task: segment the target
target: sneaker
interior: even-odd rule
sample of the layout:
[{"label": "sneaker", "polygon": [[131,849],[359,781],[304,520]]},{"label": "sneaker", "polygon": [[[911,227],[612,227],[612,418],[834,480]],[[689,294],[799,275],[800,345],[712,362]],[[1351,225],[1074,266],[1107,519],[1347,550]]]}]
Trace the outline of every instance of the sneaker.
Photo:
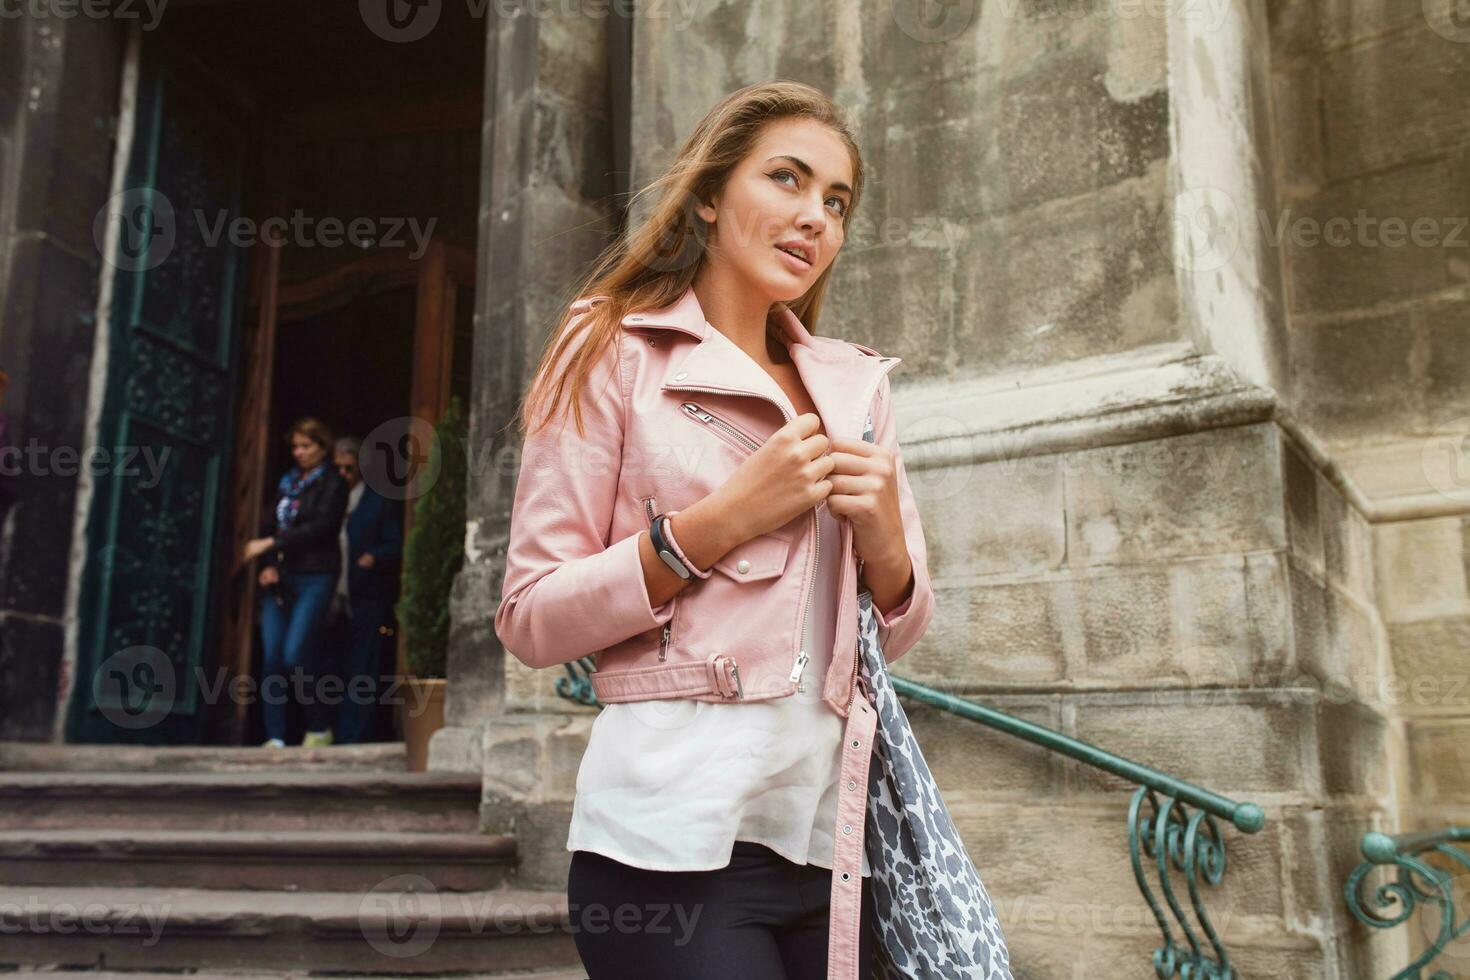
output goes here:
[{"label": "sneaker", "polygon": [[284,740],[277,738],[271,738],[262,743],[262,747],[267,748],[285,748],[286,746]]},{"label": "sneaker", "polygon": [[302,743],[302,747],[322,747],[331,745],[333,741],[333,733],[331,729],[321,732],[307,732],[304,737]]}]

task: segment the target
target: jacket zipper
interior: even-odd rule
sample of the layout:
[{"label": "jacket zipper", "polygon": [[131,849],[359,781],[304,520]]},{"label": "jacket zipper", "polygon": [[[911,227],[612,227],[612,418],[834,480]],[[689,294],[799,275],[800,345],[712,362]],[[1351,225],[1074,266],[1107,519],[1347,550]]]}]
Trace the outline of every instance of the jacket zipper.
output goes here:
[{"label": "jacket zipper", "polygon": [[[672,629],[672,617],[662,626],[658,660],[664,663],[670,642]],[[653,519],[657,513],[654,502],[654,496],[649,496],[643,499],[648,523],[651,529]],[[678,597],[674,596],[674,600],[677,604]]]},{"label": "jacket zipper", "polygon": [[732,424],[708,411],[697,403],[690,401],[682,402],[681,407],[687,416],[723,434],[727,434],[727,442],[731,439],[735,440],[737,447],[749,453],[759,448],[760,443],[750,437]]},{"label": "jacket zipper", "polygon": [[[793,685],[798,684],[805,665],[809,658],[805,647],[810,612],[815,586],[817,569],[820,557],[820,531],[816,508],[812,507],[813,553],[809,583],[804,603],[802,623],[798,641],[799,651],[788,679]],[[752,452],[760,445],[732,424],[717,416],[693,402],[684,402],[682,406],[687,416],[707,425],[736,439]],[[780,403],[763,395],[746,391],[738,392],[764,399],[775,405],[788,424],[792,418]],[[719,393],[731,393],[736,390],[705,386],[680,386],[680,390],[698,390]]]}]

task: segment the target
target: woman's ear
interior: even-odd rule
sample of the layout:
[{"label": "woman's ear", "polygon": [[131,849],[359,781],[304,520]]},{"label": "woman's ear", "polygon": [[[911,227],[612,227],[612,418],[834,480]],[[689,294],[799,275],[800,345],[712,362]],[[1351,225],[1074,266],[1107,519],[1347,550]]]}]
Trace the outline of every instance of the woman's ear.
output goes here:
[{"label": "woman's ear", "polygon": [[694,212],[709,225],[715,223],[717,215],[717,196],[712,193],[707,201],[696,196],[697,204]]}]

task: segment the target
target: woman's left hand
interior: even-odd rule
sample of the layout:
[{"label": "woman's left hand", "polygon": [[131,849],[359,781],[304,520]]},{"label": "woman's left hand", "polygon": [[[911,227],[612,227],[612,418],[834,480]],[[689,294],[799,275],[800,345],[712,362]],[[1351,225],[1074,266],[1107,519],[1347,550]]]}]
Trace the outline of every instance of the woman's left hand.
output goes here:
[{"label": "woman's left hand", "polygon": [[263,554],[271,550],[274,545],[274,540],[271,536],[249,540],[245,546],[242,563],[248,563]]},{"label": "woman's left hand", "polygon": [[829,438],[834,467],[828,477],[832,485],[827,501],[830,512],[836,517],[845,517],[852,522],[854,551],[866,564],[881,563],[888,557],[896,564],[907,554],[899,497],[897,473],[892,454],[882,447],[864,440],[845,438]]}]

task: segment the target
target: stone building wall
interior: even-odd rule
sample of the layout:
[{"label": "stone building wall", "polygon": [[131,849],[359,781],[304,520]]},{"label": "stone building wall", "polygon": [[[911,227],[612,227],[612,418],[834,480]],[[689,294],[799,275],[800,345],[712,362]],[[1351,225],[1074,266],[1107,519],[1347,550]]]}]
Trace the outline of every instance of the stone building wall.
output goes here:
[{"label": "stone building wall", "polygon": [[[1283,228],[1325,231],[1322,236],[1286,234],[1281,247],[1288,284],[1294,405],[1362,492],[1373,519],[1376,595],[1386,633],[1386,664],[1379,699],[1390,715],[1396,756],[1393,791],[1404,830],[1429,830],[1470,823],[1470,601],[1466,588],[1470,515],[1470,176],[1470,24],[1461,5],[1435,0],[1413,5],[1382,0],[1273,4],[1271,31],[1274,94],[1279,119]],[[1339,222],[1335,237],[1324,234],[1331,220]]]},{"label": "stone building wall", "polygon": [[[1368,61],[1439,35],[1368,0],[1167,4],[1006,2],[946,5],[939,19],[916,19],[914,3],[828,1],[796,7],[748,3],[717,18],[640,17],[635,27],[632,125],[635,186],[658,172],[701,113],[732,88],[769,77],[793,77],[828,90],[851,112],[872,178],[818,328],[904,358],[893,378],[905,461],[925,518],[939,610],[900,674],[987,703],[1266,810],[1267,828],[1251,837],[1222,825],[1230,870],[1209,908],[1241,976],[1387,977],[1407,961],[1405,934],[1371,935],[1349,917],[1341,895],[1363,831],[1449,821],[1465,796],[1460,714],[1403,705],[1392,694],[1405,673],[1450,678],[1467,611],[1464,533],[1458,516],[1403,522],[1355,462],[1362,443],[1401,440],[1404,385],[1374,372],[1405,357],[1423,382],[1453,375],[1454,313],[1465,300],[1453,246],[1428,251],[1412,285],[1359,250],[1310,249],[1276,241],[1276,215],[1351,213],[1366,186],[1403,215],[1461,213],[1461,131],[1450,119],[1462,49],[1421,51],[1419,89],[1440,105],[1408,107],[1396,141],[1359,118],[1374,112]],[[1019,977],[1129,977],[1145,971],[1159,933],[1138,893],[1127,859],[1127,784],[940,712],[910,712],[947,799],[1001,911]],[[529,845],[525,870],[554,888],[566,879],[565,826],[592,714],[556,697],[548,674],[505,660],[503,714],[484,731],[488,821],[514,825]],[[1413,326],[1403,344],[1369,339],[1375,319],[1398,316]]]}]

